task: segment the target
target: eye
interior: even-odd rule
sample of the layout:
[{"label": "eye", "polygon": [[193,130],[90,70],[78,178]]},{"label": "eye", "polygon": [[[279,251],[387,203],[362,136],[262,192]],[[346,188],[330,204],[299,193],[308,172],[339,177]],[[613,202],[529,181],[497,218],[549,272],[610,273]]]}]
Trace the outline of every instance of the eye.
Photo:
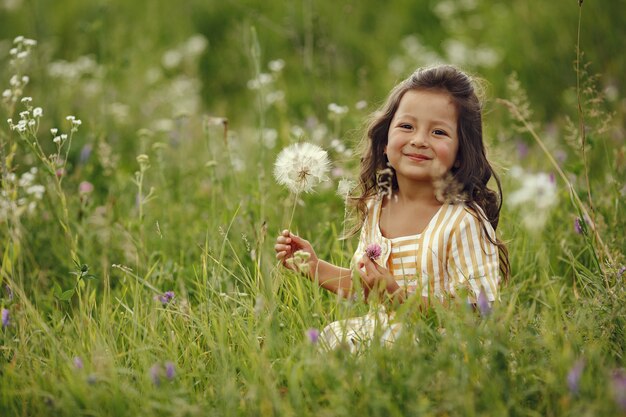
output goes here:
[{"label": "eye", "polygon": [[432,133],[439,136],[448,136],[447,132],[443,130],[439,129],[434,129]]},{"label": "eye", "polygon": [[411,130],[412,129],[412,125],[408,123],[399,123],[398,126],[399,128],[407,130]]}]

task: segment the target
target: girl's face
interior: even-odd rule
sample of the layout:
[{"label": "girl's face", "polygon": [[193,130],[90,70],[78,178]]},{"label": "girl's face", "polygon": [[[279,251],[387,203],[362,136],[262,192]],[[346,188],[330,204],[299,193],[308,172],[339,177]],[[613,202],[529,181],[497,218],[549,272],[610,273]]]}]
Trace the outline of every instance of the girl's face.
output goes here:
[{"label": "girl's face", "polygon": [[400,184],[407,180],[411,182],[432,182],[433,178],[450,170],[455,163],[459,144],[457,133],[457,123],[458,117],[456,108],[449,94],[441,91],[417,90],[409,90],[403,96],[392,120],[388,132],[388,142],[385,149],[390,165],[395,169],[397,178]]}]

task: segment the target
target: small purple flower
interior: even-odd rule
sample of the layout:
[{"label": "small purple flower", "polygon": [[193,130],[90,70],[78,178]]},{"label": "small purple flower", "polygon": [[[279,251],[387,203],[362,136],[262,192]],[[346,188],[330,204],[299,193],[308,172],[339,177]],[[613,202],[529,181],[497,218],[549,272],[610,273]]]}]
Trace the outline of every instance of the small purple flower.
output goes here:
[{"label": "small purple flower", "polygon": [[306,331],[306,335],[308,339],[311,344],[315,344],[318,342],[320,333],[318,329],[314,328],[311,328]]},{"label": "small purple flower", "polygon": [[375,243],[374,243],[367,245],[365,252],[366,256],[372,260],[376,260],[377,259],[381,256],[382,250],[379,244]]},{"label": "small purple flower", "polygon": [[517,143],[517,152],[520,159],[524,159],[528,154],[529,149],[528,148],[528,147],[525,142],[519,141]]},{"label": "small purple flower", "polygon": [[2,308],[1,313],[1,315],[2,327],[5,328],[10,325],[10,313],[8,309]]},{"label": "small purple flower", "polygon": [[172,301],[175,297],[175,293],[172,291],[167,291],[161,295],[155,296],[154,298],[159,301],[164,305],[166,305]]},{"label": "small purple flower", "polygon": [[79,160],[81,164],[84,164],[89,158],[91,154],[92,150],[92,145],[90,144],[86,144],[81,150]]},{"label": "small purple flower", "polygon": [[577,234],[581,234],[583,233],[583,229],[581,219],[577,217],[574,222],[574,229]]},{"label": "small purple flower", "polygon": [[568,374],[566,379],[569,391],[576,396],[578,394],[580,386],[579,387],[581,377],[585,366],[585,363],[583,359],[578,359],[573,365]]},{"label": "small purple flower", "polygon": [[87,181],[82,181],[79,185],[79,194],[89,194],[93,192],[94,188],[93,184]]},{"label": "small purple flower", "polygon": [[492,307],[489,301],[486,293],[484,289],[481,289],[477,300],[477,304],[480,312],[482,316],[486,317],[490,315],[492,310]]},{"label": "small purple flower", "polygon": [[173,362],[169,361],[165,363],[165,370],[166,378],[169,380],[173,380],[175,376],[176,372],[175,371],[175,366]]},{"label": "small purple flower", "polygon": [[150,375],[152,381],[155,386],[159,386],[161,382],[161,368],[159,364],[154,364],[150,369],[149,371]]},{"label": "small purple flower", "polygon": [[623,369],[618,369],[613,371],[611,379],[613,395],[616,403],[621,410],[626,411],[626,371]]},{"label": "small purple flower", "polygon": [[76,369],[80,370],[83,369],[83,363],[82,359],[78,356],[75,356],[73,359],[73,363]]},{"label": "small purple flower", "polygon": [[626,266],[622,266],[619,270],[617,274],[617,277],[620,278],[623,276],[626,271]]}]

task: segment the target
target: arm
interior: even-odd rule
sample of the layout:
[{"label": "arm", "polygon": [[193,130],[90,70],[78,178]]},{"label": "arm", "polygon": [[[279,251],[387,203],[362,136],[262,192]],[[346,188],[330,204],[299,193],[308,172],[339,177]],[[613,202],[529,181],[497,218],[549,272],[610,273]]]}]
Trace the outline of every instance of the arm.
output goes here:
[{"label": "arm", "polygon": [[[276,256],[286,268],[303,274],[312,280],[316,282],[322,287],[330,291],[347,297],[352,294],[352,285],[351,270],[334,265],[322,260],[319,260],[313,248],[309,242],[292,233],[288,230],[285,230],[277,237],[275,246]],[[309,254],[309,258],[306,262],[306,268],[288,260],[294,258],[294,253],[298,251],[303,251]]]},{"label": "arm", "polygon": [[[468,289],[470,301],[475,305],[482,292],[488,301],[492,302],[498,298],[499,266],[498,247],[489,240],[487,233],[495,241],[495,232],[491,225],[477,218],[468,211],[458,226],[451,235],[450,240],[447,264],[448,273],[456,285],[464,286]],[[487,231],[483,230],[483,223]]]}]

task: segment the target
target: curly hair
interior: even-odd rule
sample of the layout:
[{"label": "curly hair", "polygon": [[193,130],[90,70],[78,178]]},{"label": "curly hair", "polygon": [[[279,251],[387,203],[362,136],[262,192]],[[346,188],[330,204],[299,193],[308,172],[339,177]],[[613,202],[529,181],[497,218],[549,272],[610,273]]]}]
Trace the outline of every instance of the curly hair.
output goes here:
[{"label": "curly hair", "polygon": [[[477,84],[467,74],[453,66],[442,65],[432,67],[420,68],[393,88],[382,107],[371,115],[367,128],[367,133],[361,141],[362,154],[359,178],[360,195],[353,198],[352,203],[356,208],[359,222],[352,233],[357,233],[367,213],[367,201],[379,192],[376,173],[388,167],[384,151],[388,141],[388,133],[391,122],[405,93],[411,90],[441,91],[450,95],[458,113],[457,133],[459,144],[455,163],[450,172],[454,181],[460,185],[468,206],[479,216],[490,223],[495,231],[497,227],[502,203],[502,190],[500,180],[487,159],[483,142],[482,123],[482,105],[477,93]],[[501,272],[504,280],[508,279],[510,272],[507,247],[498,238],[494,242],[484,230],[490,241],[498,247]],[[495,180],[497,191],[489,189],[487,185],[491,178]],[[392,188],[396,191],[399,187],[393,175]]]}]

